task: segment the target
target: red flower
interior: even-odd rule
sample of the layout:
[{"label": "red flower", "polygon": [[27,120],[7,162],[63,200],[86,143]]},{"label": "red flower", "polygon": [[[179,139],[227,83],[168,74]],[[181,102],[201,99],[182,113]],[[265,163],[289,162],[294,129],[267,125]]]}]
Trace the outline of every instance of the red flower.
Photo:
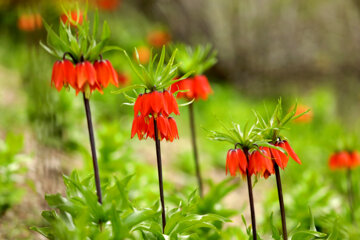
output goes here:
[{"label": "red flower", "polygon": [[112,65],[110,61],[106,60],[99,60],[94,62],[94,67],[96,71],[96,74],[98,82],[104,87],[107,87],[109,83],[111,83],[117,87],[118,87],[119,83],[117,74]]},{"label": "red flower", "polygon": [[141,115],[146,116],[151,115],[149,114],[156,116],[160,114],[163,114],[164,116],[168,116],[172,113],[179,115],[179,112],[177,103],[173,95],[169,93],[169,92],[165,90],[164,92],[153,91],[153,92],[142,94],[140,94],[135,102],[134,109],[134,115],[136,116],[140,112]]},{"label": "red flower", "polygon": [[[165,90],[164,92],[155,91],[148,93],[140,94],[136,100],[134,106],[134,117],[132,130],[131,137],[132,138],[137,134],[140,140],[144,138],[146,132],[146,138],[149,137],[155,140],[154,127],[154,117],[157,122],[158,134],[159,140],[165,139],[172,142],[175,139],[179,139],[177,126],[175,120],[171,117],[168,116],[172,113],[179,114],[178,106],[174,96]],[[143,124],[141,119],[145,119],[144,120],[146,124]]]},{"label": "red flower", "polygon": [[251,153],[250,158],[249,165],[249,169],[248,169],[250,174],[260,174],[258,175],[265,177],[263,178],[268,178],[270,175],[275,173],[274,167],[272,162],[271,157],[270,149],[266,147],[261,147],[260,146],[259,151],[255,151]]},{"label": "red flower", "polygon": [[42,20],[40,14],[36,13],[37,14],[23,14],[19,16],[17,24],[18,28],[23,31],[30,32],[28,31],[33,31],[39,29],[41,29],[42,25]]},{"label": "red flower", "polygon": [[174,93],[179,90],[188,90],[185,92],[179,92],[177,95],[178,98],[186,98],[190,100],[193,99],[197,100],[200,99],[206,100],[207,99],[209,94],[213,92],[207,78],[205,75],[198,75],[193,78],[190,78],[179,81],[173,84],[170,89],[172,93]]},{"label": "red flower", "polygon": [[118,80],[118,81],[121,87],[122,86],[127,86],[130,82],[131,81],[130,77],[127,73],[121,72],[117,72]]},{"label": "red flower", "polygon": [[97,75],[94,67],[90,62],[86,61],[76,64],[75,70],[76,72],[76,81],[74,87],[77,93],[81,91],[84,92],[86,86],[87,87],[88,86],[91,92],[96,89],[100,91],[102,94],[102,88],[101,90],[100,84],[97,79]]},{"label": "red flower", "polygon": [[289,141],[283,141],[284,145],[284,148],[292,159],[294,160],[299,164],[301,164],[301,161],[297,155],[291,147],[288,142]]},{"label": "red flower", "polygon": [[72,87],[73,86],[75,82],[75,69],[72,63],[68,60],[64,60],[60,61],[56,61],[53,67],[51,83],[59,92],[62,89],[63,85],[68,85],[69,83]]},{"label": "red flower", "polygon": [[119,0],[96,0],[96,3],[99,8],[105,10],[112,11],[110,10],[115,10],[116,8],[119,4]]},{"label": "red flower", "polygon": [[168,139],[171,143],[174,139],[179,139],[178,131],[176,122],[174,118],[170,117],[168,117],[169,127],[168,134],[168,136],[167,141]]},{"label": "red flower", "polygon": [[146,123],[145,119],[143,116],[139,115],[134,118],[131,133],[131,138],[133,138],[137,133],[139,140],[143,139],[148,130],[148,123]]},{"label": "red flower", "polygon": [[301,164],[301,162],[300,160],[287,141],[280,141],[275,144],[275,146],[282,148],[287,152],[289,156],[288,156],[284,153],[276,149],[270,148],[270,151],[272,155],[273,160],[275,161],[280,168],[284,169],[287,165],[289,158],[290,155],[297,163]]},{"label": "red flower", "polygon": [[[314,112],[310,111],[300,117],[295,119],[294,122],[301,123],[307,123],[312,121],[313,117],[313,113]],[[296,114],[294,115],[298,115],[310,109],[311,108],[305,105],[298,105],[296,110]]]},{"label": "red flower", "polygon": [[157,31],[153,31],[148,34],[147,39],[150,45],[156,47],[156,48],[160,48],[164,45],[168,44],[170,42],[171,38],[170,34],[164,31],[159,30]]},{"label": "red flower", "polygon": [[[60,18],[63,23],[65,24],[69,24],[74,27],[79,24],[81,25],[83,22],[83,15],[80,11],[78,16],[78,11],[73,11],[67,14],[62,14]],[[71,16],[71,20],[69,20],[67,15],[69,15]]]},{"label": "red flower", "polygon": [[[151,52],[149,48],[145,46],[140,46],[142,47],[137,48],[137,52],[139,57],[139,61],[141,64],[145,64],[149,62],[150,58]],[[136,52],[133,53],[133,58],[136,59],[137,59],[136,54]]]},{"label": "red flower", "polygon": [[242,176],[245,176],[246,174],[247,167],[248,165],[246,157],[242,149],[230,149],[228,152],[226,160],[226,174],[227,174],[229,170],[231,176],[236,176],[236,173],[238,169]]},{"label": "red flower", "polygon": [[356,151],[350,152],[342,151],[336,153],[331,156],[329,161],[329,165],[332,170],[343,168],[353,168],[360,165],[360,154]]}]

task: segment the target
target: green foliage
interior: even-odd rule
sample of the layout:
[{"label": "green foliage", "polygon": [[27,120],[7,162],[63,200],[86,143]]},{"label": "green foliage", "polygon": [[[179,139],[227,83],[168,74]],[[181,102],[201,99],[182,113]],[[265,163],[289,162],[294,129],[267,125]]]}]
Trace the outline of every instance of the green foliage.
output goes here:
[{"label": "green foliage", "polygon": [[178,53],[176,56],[176,62],[181,63],[180,70],[184,73],[191,72],[195,75],[200,75],[215,64],[217,61],[216,57],[217,53],[214,49],[213,51],[210,44],[204,45],[206,46],[199,45],[193,48],[184,44],[177,44],[173,47],[179,49]]},{"label": "green foliage", "polygon": [[40,233],[49,239],[127,239],[172,239],[176,240],[181,239],[199,239],[200,230],[204,228],[216,229],[212,222],[217,221],[223,222],[228,220],[218,215],[212,214],[206,214],[200,215],[192,212],[195,203],[191,195],[187,203],[181,204],[177,207],[169,211],[167,217],[167,225],[163,235],[161,231],[160,211],[158,202],[152,208],[140,209],[136,208],[128,196],[128,184],[132,177],[128,176],[121,180],[114,179],[104,187],[103,204],[98,203],[92,176],[87,177],[81,180],[77,172],[73,172],[70,177],[64,176],[64,181],[66,188],[66,198],[59,194],[47,195],[45,198],[48,204],[54,210],[43,211],[42,215],[46,223],[46,227],[34,227],[31,229]]},{"label": "green foliage", "polygon": [[[101,37],[100,35],[100,40],[97,40],[98,35],[99,21],[98,13],[96,12],[93,22],[92,27],[88,19],[86,11],[83,14],[83,22],[80,24],[72,20],[71,15],[69,11],[64,11],[70,21],[70,23],[76,25],[75,30],[70,24],[66,24],[61,21],[59,26],[58,35],[44,20],[44,25],[48,33],[47,40],[47,45],[40,43],[43,48],[50,54],[58,58],[63,58],[65,53],[69,53],[74,63],[80,62],[82,58],[89,61],[93,61],[97,59],[100,54],[112,50],[118,50],[121,49],[113,46],[107,46],[110,36],[110,30],[106,21],[103,23]],[[78,8],[77,15],[79,18],[80,12]]]},{"label": "green foliage", "polygon": [[149,62],[146,67],[142,64],[141,64],[139,59],[139,55],[136,49],[136,53],[137,63],[133,63],[133,61],[128,55],[126,51],[123,52],[127,58],[130,65],[132,69],[136,75],[144,84],[136,84],[114,92],[115,93],[123,93],[127,91],[136,89],[141,88],[149,90],[149,91],[158,90],[160,91],[167,88],[172,84],[185,78],[189,76],[190,72],[187,73],[183,76],[177,79],[175,79],[178,73],[177,71],[181,63],[175,63],[175,57],[177,52],[177,48],[173,51],[168,61],[165,63],[166,57],[166,53],[165,46],[163,46],[159,59],[156,53],[153,57],[152,51]]},{"label": "green foliage", "polygon": [[26,168],[22,165],[26,159],[20,154],[22,150],[23,146],[23,137],[20,135],[15,135],[10,133],[6,135],[5,141],[0,140],[0,205],[0,217],[5,214],[5,212],[15,204],[19,203],[22,199],[24,192],[24,190],[18,186],[19,179],[21,178],[20,176],[26,172]]},{"label": "green foliage", "polygon": [[293,109],[286,113],[283,112],[281,99],[279,99],[278,102],[277,106],[275,108],[273,113],[265,118],[261,116],[255,112],[256,117],[257,119],[257,123],[261,130],[263,136],[267,141],[272,142],[277,141],[280,136],[280,131],[283,130],[286,125],[287,124],[292,121],[302,116],[311,110],[308,110],[300,114],[296,115],[297,103],[293,108]]},{"label": "green foliage", "polygon": [[223,126],[225,132],[215,131],[210,131],[209,139],[216,141],[223,141],[228,142],[234,144],[234,149],[239,144],[242,149],[246,149],[249,151],[257,150],[260,147],[265,147],[274,148],[284,152],[284,150],[268,143],[265,138],[263,138],[262,132],[258,130],[256,124],[250,125],[246,124],[242,130],[240,124],[233,123],[231,128]]}]

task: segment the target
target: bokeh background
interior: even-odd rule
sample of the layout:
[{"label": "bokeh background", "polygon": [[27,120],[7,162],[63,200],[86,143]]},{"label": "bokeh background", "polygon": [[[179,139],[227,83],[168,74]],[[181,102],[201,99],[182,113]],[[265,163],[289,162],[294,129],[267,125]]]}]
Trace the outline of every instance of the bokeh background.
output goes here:
[{"label": "bokeh background", "polygon": [[[88,0],[89,16],[98,7],[101,21],[106,20],[111,28],[111,43],[125,49],[132,55],[136,47],[145,62],[151,49],[155,50],[164,43],[181,42],[191,45],[211,44],[218,53],[218,63],[207,72],[214,92],[207,101],[196,102],[196,117],[201,166],[206,183],[205,192],[210,192],[214,185],[226,179],[224,166],[226,153],[231,145],[208,141],[206,130],[217,130],[221,128],[220,122],[238,122],[243,124],[254,119],[253,110],[264,113],[274,107],[281,96],[286,109],[290,109],[297,100],[303,110],[310,108],[312,112],[290,126],[286,133],[295,150],[303,161],[301,167],[292,161],[283,173],[285,200],[290,230],[300,221],[305,229],[310,223],[309,206],[317,222],[318,229],[330,234],[337,221],[341,223],[341,239],[359,239],[359,231],[349,222],[349,210],[347,206],[345,172],[328,170],[328,158],[337,148],[342,139],[350,137],[356,146],[359,134],[360,70],[360,2],[356,0],[261,0],[257,1],[245,0]],[[81,97],[70,91],[57,92],[50,84],[52,66],[55,60],[40,47],[39,42],[47,42],[43,19],[56,29],[64,6],[67,10],[76,6],[73,1],[0,0],[0,239],[42,239],[39,235],[28,229],[32,226],[42,225],[41,211],[48,208],[44,198],[45,193],[65,193],[61,176],[77,169],[85,176],[92,172],[86,124]],[[113,87],[103,94],[95,93],[91,100],[102,177],[135,175],[130,187],[130,194],[142,207],[158,199],[155,154],[152,141],[129,140],[133,112],[132,108],[123,104],[127,100],[121,95],[112,94]],[[187,108],[183,107],[177,120],[180,133],[180,141],[163,144],[164,174],[168,205],[175,204],[197,187],[194,175]],[[240,215],[249,220],[246,186],[240,177],[226,183],[229,190],[216,204],[216,208],[232,210],[237,214],[229,214],[233,222],[227,225],[227,231],[245,231]],[[269,233],[268,219],[272,211],[279,219],[275,178],[267,180],[260,179],[254,189],[260,231],[265,235]],[[105,55],[112,61],[122,80],[122,87],[138,81],[121,52],[113,52]],[[354,170],[353,178],[355,197],[359,201],[359,170]],[[355,217],[360,220],[360,207],[355,205]],[[78,6],[84,10],[86,3],[79,1]]]}]

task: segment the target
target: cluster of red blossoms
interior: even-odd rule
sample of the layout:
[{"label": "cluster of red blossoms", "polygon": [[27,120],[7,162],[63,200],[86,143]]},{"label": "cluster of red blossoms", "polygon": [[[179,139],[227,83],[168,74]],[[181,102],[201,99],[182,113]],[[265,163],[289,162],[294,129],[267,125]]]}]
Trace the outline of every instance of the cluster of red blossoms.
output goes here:
[{"label": "cluster of red blossoms", "polygon": [[260,147],[258,151],[253,151],[249,156],[249,161],[247,161],[246,156],[242,149],[230,149],[227,154],[226,163],[226,174],[230,172],[231,176],[235,176],[238,169],[242,176],[246,176],[246,171],[248,171],[250,175],[254,175],[253,174],[262,176],[267,179],[270,175],[275,173],[274,166],[274,161],[280,168],[284,169],[287,165],[289,158],[289,156],[294,159],[297,163],[301,164],[300,160],[287,141],[282,141],[275,144],[275,145],[284,149],[288,154],[287,155],[280,151],[276,149],[265,147]]},{"label": "cluster of red blossoms", "polygon": [[108,87],[109,82],[118,87],[118,78],[117,74],[112,65],[110,61],[106,60],[96,60],[93,64],[88,61],[79,62],[74,66],[72,62],[65,59],[66,60],[56,61],[53,67],[51,84],[59,91],[61,90],[63,86],[69,86],[69,85],[75,89],[77,94],[80,92],[84,92],[85,88],[89,88],[90,92],[97,89],[102,93],[102,88]]},{"label": "cluster of red blossoms", "polygon": [[349,152],[345,151],[342,151],[332,154],[329,161],[329,165],[332,170],[343,168],[352,168],[356,167],[360,165],[360,154],[356,151]]},{"label": "cluster of red blossoms", "polygon": [[150,137],[155,140],[154,119],[155,119],[157,123],[158,134],[159,140],[165,139],[172,142],[175,139],[179,139],[177,126],[174,118],[168,116],[172,113],[178,115],[180,114],[176,100],[172,94],[168,91],[164,90],[163,92],[155,91],[149,92],[151,93],[140,94],[136,100],[134,107],[134,118],[132,126],[131,137],[132,138],[137,134],[139,140]]},{"label": "cluster of red blossoms", "polygon": [[207,78],[205,75],[197,75],[197,76],[179,81],[173,84],[170,89],[171,92],[174,93],[180,90],[188,90],[183,92],[178,92],[177,97],[180,98],[185,98],[190,100],[193,99],[197,100],[201,98],[201,99],[205,100],[207,99],[209,94],[213,92]]}]

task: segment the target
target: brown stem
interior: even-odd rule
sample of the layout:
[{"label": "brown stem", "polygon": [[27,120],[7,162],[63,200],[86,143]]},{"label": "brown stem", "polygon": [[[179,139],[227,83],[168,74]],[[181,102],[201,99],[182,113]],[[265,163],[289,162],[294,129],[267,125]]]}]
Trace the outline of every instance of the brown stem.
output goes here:
[{"label": "brown stem", "polygon": [[276,162],[274,162],[274,166],[275,170],[276,179],[278,194],[280,208],[282,224],[283,238],[285,240],[289,239],[288,238],[287,233],[286,220],[285,213],[285,209],[284,205],[282,188],[281,179],[280,175],[279,168]]},{"label": "brown stem", "polygon": [[194,113],[193,104],[192,102],[189,106],[190,127],[191,128],[192,140],[193,153],[194,157],[196,173],[199,188],[199,192],[201,199],[203,196],[203,186],[200,168],[198,153],[196,141],[196,135],[195,124]]},{"label": "brown stem", "polygon": [[[257,240],[256,220],[254,203],[252,187],[252,183],[251,176],[248,170],[246,170],[247,178],[248,191],[250,208],[251,216],[252,227],[253,235],[253,240]],[[249,165],[249,160],[248,151],[247,149],[244,149],[244,152],[248,163]]]},{"label": "brown stem", "polygon": [[158,175],[159,186],[160,198],[162,210],[162,220],[163,234],[166,225],[165,208],[164,198],[163,185],[162,167],[161,154],[160,141],[158,135],[157,121],[156,121],[155,117],[153,117],[154,125],[155,140],[156,148],[157,161]]},{"label": "brown stem", "polygon": [[83,93],[84,104],[86,113],[90,142],[91,148],[93,165],[95,181],[96,189],[98,200],[99,203],[102,204],[102,197],[100,180],[98,164],[96,152],[95,142],[94,135],[90,106],[89,101],[90,100],[86,98],[85,93]]}]

